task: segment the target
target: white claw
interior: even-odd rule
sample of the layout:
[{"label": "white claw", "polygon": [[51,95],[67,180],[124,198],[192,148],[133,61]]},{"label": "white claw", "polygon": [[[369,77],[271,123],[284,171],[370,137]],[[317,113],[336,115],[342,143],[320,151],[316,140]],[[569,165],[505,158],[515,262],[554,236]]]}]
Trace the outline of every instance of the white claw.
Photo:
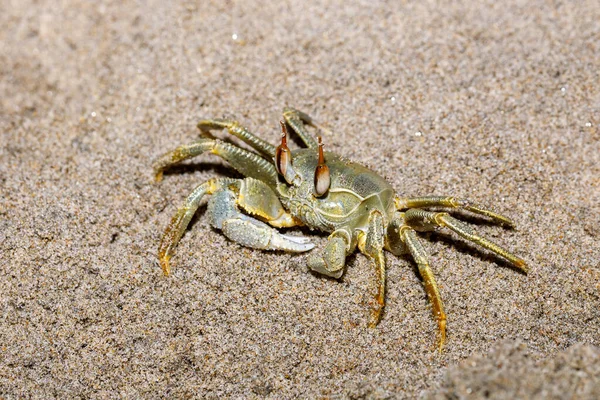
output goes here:
[{"label": "white claw", "polygon": [[301,238],[301,240],[297,239],[301,237],[280,234],[275,232],[271,238],[269,246],[272,249],[282,250],[292,252],[304,252],[313,249],[315,245],[312,243],[308,242],[306,238]]},{"label": "white claw", "polygon": [[263,222],[242,214],[240,214],[232,218],[226,219],[222,224],[222,231],[227,237],[235,242],[248,247],[265,250],[280,250],[292,252],[304,252],[314,248],[314,244],[310,243],[308,239],[300,236],[283,235],[273,228]]},{"label": "white claw", "polygon": [[310,239],[306,237],[302,236],[296,236],[284,234],[281,234],[281,237],[282,236],[288,240],[301,244],[310,243]]}]

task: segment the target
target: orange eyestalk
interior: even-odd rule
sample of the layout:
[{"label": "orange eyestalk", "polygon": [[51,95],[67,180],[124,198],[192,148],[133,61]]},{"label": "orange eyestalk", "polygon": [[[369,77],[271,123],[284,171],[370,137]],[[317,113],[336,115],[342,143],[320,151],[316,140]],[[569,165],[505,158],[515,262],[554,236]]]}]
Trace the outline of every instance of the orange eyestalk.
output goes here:
[{"label": "orange eyestalk", "polygon": [[287,129],[285,123],[282,121],[280,121],[281,129],[282,130],[281,143],[276,149],[275,158],[275,165],[278,173],[283,176],[288,184],[292,184],[297,175],[292,165],[292,155],[290,150],[287,146]]},{"label": "orange eyestalk", "polygon": [[325,163],[323,151],[323,145],[321,137],[318,137],[319,153],[318,164],[315,171],[314,181],[315,193],[317,197],[323,196],[329,189],[331,181],[330,178],[330,173],[329,169]]}]

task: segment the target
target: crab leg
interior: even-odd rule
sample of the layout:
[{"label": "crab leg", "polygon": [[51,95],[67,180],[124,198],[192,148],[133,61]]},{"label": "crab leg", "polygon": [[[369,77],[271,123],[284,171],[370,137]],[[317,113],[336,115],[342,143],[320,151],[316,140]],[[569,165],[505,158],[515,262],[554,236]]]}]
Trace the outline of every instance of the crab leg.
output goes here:
[{"label": "crab leg", "polygon": [[314,122],[310,116],[302,112],[290,107],[286,107],[283,111],[283,117],[288,126],[290,126],[295,133],[300,137],[307,147],[312,148],[317,148],[318,144],[315,140],[306,129],[305,124],[320,129],[320,127]]},{"label": "crab leg", "polygon": [[202,199],[207,194],[211,194],[222,187],[235,182],[235,179],[227,178],[218,179],[214,178],[196,187],[192,193],[187,198],[183,204],[172,218],[161,239],[158,251],[158,255],[159,261],[165,275],[169,275],[170,271],[169,261],[173,254],[177,245],[193,216],[197,210]]},{"label": "crab leg", "polygon": [[384,228],[383,217],[379,211],[374,210],[369,214],[368,226],[366,234],[362,233],[358,239],[358,246],[361,252],[366,255],[374,261],[376,272],[377,293],[375,299],[377,304],[373,310],[369,326],[374,327],[379,323],[385,304],[386,270],[385,260],[383,251],[384,245]]},{"label": "crab leg", "polygon": [[219,156],[230,163],[236,170],[246,176],[258,179],[274,187],[277,182],[277,172],[273,164],[256,154],[233,145],[219,140],[207,138],[203,138],[193,143],[180,146],[173,150],[164,154],[155,161],[153,165],[155,172],[156,181],[160,181],[164,170],[169,167],[187,159],[197,156],[207,151]]},{"label": "crab leg", "polygon": [[515,225],[513,221],[507,217],[492,211],[478,204],[466,199],[452,197],[438,196],[423,196],[425,197],[405,198],[396,197],[395,201],[397,210],[401,210],[414,208],[435,207],[443,207],[463,209],[477,214],[486,216],[492,219],[494,222],[506,225],[513,228]]},{"label": "crab leg", "polygon": [[514,255],[507,250],[499,246],[485,238],[477,235],[471,227],[455,218],[444,212],[432,212],[419,209],[410,209],[404,213],[405,220],[408,225],[419,228],[428,228],[434,226],[446,227],[464,238],[485,248],[504,258],[516,267],[526,273],[528,272],[528,268],[524,260]]},{"label": "crab leg", "polygon": [[271,159],[275,156],[275,146],[274,146],[251,133],[248,129],[241,125],[236,121],[225,119],[208,119],[200,121],[196,126],[204,133],[214,129],[227,129],[229,133],[237,137],[265,156]]},{"label": "crab leg", "polygon": [[444,345],[446,338],[446,318],[440,293],[429,264],[428,257],[425,249],[419,240],[414,229],[406,225],[400,227],[399,235],[401,239],[405,244],[413,258],[417,264],[419,272],[423,280],[424,284],[425,290],[432,305],[433,314],[438,324],[438,345],[440,353]]}]

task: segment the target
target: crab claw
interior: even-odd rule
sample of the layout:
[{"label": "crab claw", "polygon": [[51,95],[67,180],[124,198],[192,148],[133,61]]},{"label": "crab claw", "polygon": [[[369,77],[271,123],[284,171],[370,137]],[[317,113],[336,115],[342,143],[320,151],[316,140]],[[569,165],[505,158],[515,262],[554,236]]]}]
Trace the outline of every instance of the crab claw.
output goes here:
[{"label": "crab claw", "polygon": [[346,253],[346,244],[342,238],[338,237],[332,237],[321,254],[316,253],[309,257],[308,264],[310,269],[314,271],[337,279],[343,275]]}]

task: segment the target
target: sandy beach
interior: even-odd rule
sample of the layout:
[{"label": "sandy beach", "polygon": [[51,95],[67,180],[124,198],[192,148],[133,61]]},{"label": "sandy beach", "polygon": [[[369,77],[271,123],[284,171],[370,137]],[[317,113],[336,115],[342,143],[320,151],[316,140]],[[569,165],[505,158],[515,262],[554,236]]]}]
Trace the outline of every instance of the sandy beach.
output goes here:
[{"label": "sandy beach", "polygon": [[[2,1],[0,7],[0,290],[0,398],[265,398],[272,399],[497,398],[600,398],[600,16],[600,3],[594,0],[575,2],[522,1],[496,2],[390,1],[228,2]],[[387,306],[378,327],[368,329],[369,309],[375,290],[373,266],[361,253],[348,258],[345,275],[337,281],[309,272],[306,255],[259,251],[241,247],[210,227],[203,204],[178,246],[169,278],[163,275],[157,260],[158,242],[172,216],[195,186],[213,177],[240,176],[222,160],[207,153],[166,172],[162,183],[154,182],[152,162],[163,153],[200,137],[195,125],[201,118],[234,118],[264,140],[278,143],[282,107],[298,107],[331,131],[323,135],[328,149],[371,168],[386,178],[402,196],[451,195],[483,203],[515,220],[514,231],[468,216],[476,231],[527,260],[531,272],[523,275],[480,248],[446,231],[422,234],[448,315],[448,342],[441,355],[435,350],[436,326],[419,273],[410,257],[387,256]],[[291,228],[289,233],[310,235],[320,249],[327,235]],[[222,131],[214,135],[241,144]]]}]

